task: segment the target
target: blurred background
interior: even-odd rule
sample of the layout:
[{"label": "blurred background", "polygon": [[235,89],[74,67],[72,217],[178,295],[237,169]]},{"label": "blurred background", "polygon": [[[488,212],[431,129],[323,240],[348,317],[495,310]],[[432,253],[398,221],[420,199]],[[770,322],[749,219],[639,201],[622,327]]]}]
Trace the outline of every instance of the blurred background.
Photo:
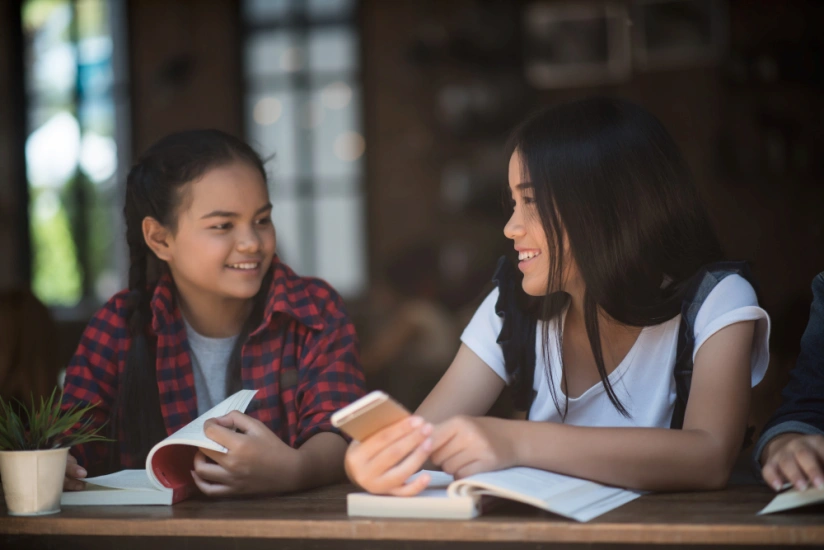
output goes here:
[{"label": "blurred background", "polygon": [[[545,0],[4,0],[0,6],[0,388],[4,394],[48,386],[71,355],[86,321],[107,298],[126,285],[127,257],[121,215],[124,179],[132,160],[165,133],[196,127],[216,127],[245,138],[267,158],[280,256],[300,274],[323,277],[341,292],[356,323],[370,386],[391,391],[414,408],[448,365],[459,344],[458,336],[490,284],[497,257],[512,250],[501,231],[507,215],[502,200],[507,164],[503,146],[513,125],[540,106],[595,94],[621,96],[644,105],[661,118],[687,156],[729,258],[751,260],[773,325],[771,369],[756,393],[752,422],[761,424],[777,404],[777,393],[794,361],[809,309],[811,279],[824,268],[824,94],[824,3],[810,0],[655,0],[564,2]],[[496,412],[507,414],[505,401]]]}]

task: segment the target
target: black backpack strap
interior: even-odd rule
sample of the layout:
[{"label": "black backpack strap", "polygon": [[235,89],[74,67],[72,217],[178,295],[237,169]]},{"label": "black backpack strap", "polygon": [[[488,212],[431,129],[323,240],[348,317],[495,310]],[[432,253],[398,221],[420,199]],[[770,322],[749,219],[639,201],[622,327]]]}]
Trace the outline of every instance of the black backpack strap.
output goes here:
[{"label": "black backpack strap", "polygon": [[743,277],[755,287],[754,281],[747,262],[718,262],[703,267],[694,276],[686,291],[683,299],[674,373],[676,388],[676,400],[670,428],[675,429],[681,429],[683,425],[685,412],[690,390],[693,367],[693,352],[695,344],[695,322],[699,311],[705,300],[715,286],[728,276],[735,274]]},{"label": "black backpack strap", "polygon": [[513,397],[513,405],[516,410],[528,412],[535,397],[533,385],[536,356],[537,319],[527,313],[526,295],[521,288],[522,275],[507,257],[501,257],[498,262],[493,281],[499,289],[499,296],[495,306],[495,312],[502,320],[503,324],[496,341],[501,347]]}]

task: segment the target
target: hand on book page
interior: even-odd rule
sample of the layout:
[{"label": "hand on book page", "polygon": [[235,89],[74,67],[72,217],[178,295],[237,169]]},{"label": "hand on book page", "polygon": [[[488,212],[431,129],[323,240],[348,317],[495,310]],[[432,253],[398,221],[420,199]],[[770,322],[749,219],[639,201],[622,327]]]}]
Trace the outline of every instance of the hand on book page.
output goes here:
[{"label": "hand on book page", "polygon": [[[197,491],[191,472],[193,467],[195,454],[199,448],[208,448],[210,452],[225,456],[226,448],[208,437],[204,430],[207,419],[225,414],[230,411],[244,411],[256,394],[256,390],[240,390],[181,429],[156,444],[148,453],[144,470],[124,470],[103,476],[87,479],[83,490],[64,492],[60,502],[66,505],[170,505],[184,500]],[[71,466],[77,466],[67,461],[67,474],[73,475]]]},{"label": "hand on book page", "polygon": [[197,448],[207,448],[222,453],[226,453],[226,448],[208,437],[204,430],[205,422],[211,418],[222,416],[231,411],[245,411],[258,390],[240,390],[154,446],[147,457],[146,468],[150,479],[158,489],[175,489],[187,486],[195,486],[191,473]]},{"label": "hand on book page", "polygon": [[209,419],[204,426],[205,434],[212,440],[229,451],[225,453],[203,447],[195,454],[192,475],[198,488],[208,496],[222,496],[270,492],[277,493],[291,490],[300,457],[298,451],[285,443],[260,421],[234,410],[225,416]]},{"label": "hand on book page", "polygon": [[445,472],[454,475],[457,480],[477,473],[508,468],[516,465],[515,445],[511,438],[511,431],[508,427],[507,420],[498,418],[457,416],[436,426],[433,436],[433,449],[430,460]]}]

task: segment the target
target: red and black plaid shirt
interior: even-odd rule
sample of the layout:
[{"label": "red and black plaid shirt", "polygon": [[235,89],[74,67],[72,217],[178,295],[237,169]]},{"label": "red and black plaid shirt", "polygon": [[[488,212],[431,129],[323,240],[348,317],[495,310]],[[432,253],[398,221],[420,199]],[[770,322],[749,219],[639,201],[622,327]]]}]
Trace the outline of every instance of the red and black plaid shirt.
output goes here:
[{"label": "red and black plaid shirt", "polygon": [[[242,387],[259,390],[246,413],[261,421],[285,442],[296,449],[318,432],[339,432],[330,425],[331,414],[364,394],[364,377],[358,358],[356,333],[337,294],[325,281],[299,277],[276,257],[273,263],[273,277],[262,324],[252,332],[242,348]],[[101,404],[93,410],[98,425],[109,419],[130,344],[127,325],[126,290],[114,296],[91,320],[84,332],[66,373],[63,405],[96,402]],[[198,416],[197,398],[184,321],[173,297],[173,282],[167,274],[157,285],[151,302],[153,330],[157,337],[156,370],[162,414],[168,435],[175,432]],[[95,470],[105,466],[116,443],[92,443],[73,447],[72,452],[84,467]],[[121,446],[119,456],[121,468],[144,467]],[[125,435],[121,432],[116,439],[123,442]]]}]

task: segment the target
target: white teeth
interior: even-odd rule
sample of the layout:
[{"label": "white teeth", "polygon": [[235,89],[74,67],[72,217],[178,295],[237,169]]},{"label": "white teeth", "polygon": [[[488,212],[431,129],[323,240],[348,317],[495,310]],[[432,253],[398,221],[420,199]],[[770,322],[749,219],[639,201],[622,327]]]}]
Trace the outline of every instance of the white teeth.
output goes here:
[{"label": "white teeth", "polygon": [[518,258],[520,262],[521,261],[527,260],[537,256],[540,255],[540,251],[522,251],[524,252],[519,252]]},{"label": "white teeth", "polygon": [[232,268],[238,269],[249,270],[257,268],[259,264],[257,263],[240,263],[238,264],[229,264],[228,266]]}]

